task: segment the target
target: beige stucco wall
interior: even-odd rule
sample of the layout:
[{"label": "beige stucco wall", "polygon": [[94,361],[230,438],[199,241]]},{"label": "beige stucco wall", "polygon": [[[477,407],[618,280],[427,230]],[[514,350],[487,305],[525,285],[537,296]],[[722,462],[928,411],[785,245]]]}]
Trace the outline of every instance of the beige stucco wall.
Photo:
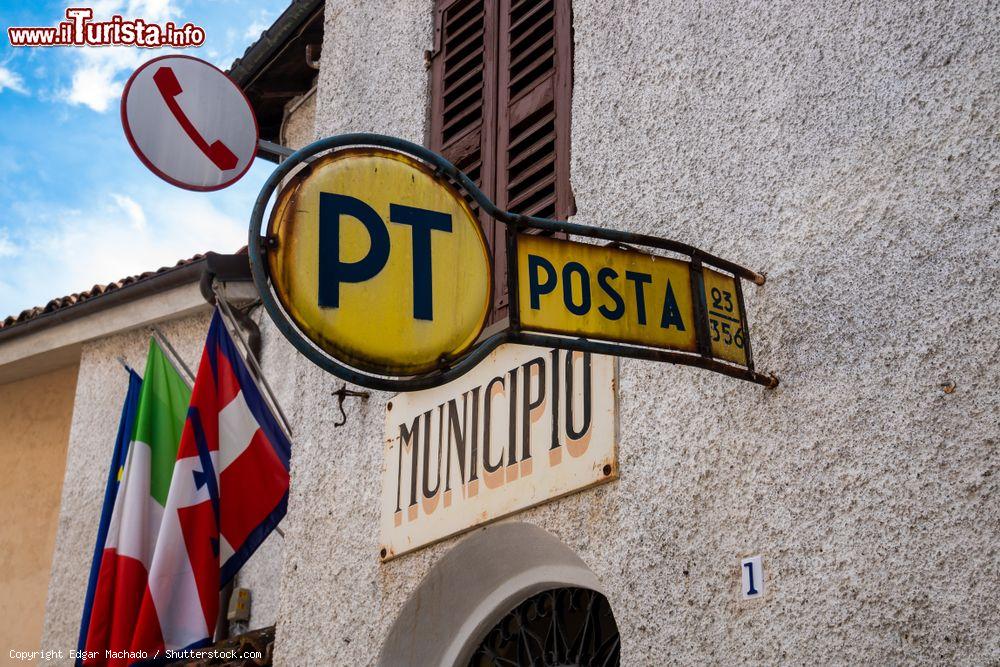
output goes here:
[{"label": "beige stucco wall", "polygon": [[78,368],[76,364],[0,386],[0,518],[0,620],[0,664],[16,664],[9,656],[9,650],[35,651],[40,649],[47,587],[60,507],[60,499]]},{"label": "beige stucco wall", "polygon": [[[999,32],[992,3],[708,3],[575,1],[575,69],[572,180],[581,222],[656,234],[691,243],[769,273],[768,284],[747,294],[758,365],[783,378],[776,392],[695,369],[626,361],[621,374],[620,480],[523,513],[514,518],[541,525],[575,550],[605,585],[622,632],[623,664],[704,663],[989,663],[1000,660],[1000,615],[993,592],[1000,583],[997,474],[1000,352],[996,344],[1000,209],[996,202]],[[374,659],[395,616],[428,569],[456,544],[455,538],[379,566],[377,520],[384,394],[349,403],[349,424],[334,430],[331,391],[342,384],[271,341],[269,363],[297,431],[276,655],[277,664],[368,664]],[[424,137],[428,82],[421,55],[432,46],[431,2],[329,0],[317,109],[317,134],[375,130],[419,141]],[[738,601],[739,556],[762,553],[770,594],[753,603]]]}]

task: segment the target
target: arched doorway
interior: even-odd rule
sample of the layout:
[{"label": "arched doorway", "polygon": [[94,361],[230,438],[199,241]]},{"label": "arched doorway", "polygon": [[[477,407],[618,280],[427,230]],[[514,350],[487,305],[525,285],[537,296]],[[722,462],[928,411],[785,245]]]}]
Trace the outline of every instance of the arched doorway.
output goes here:
[{"label": "arched doorway", "polygon": [[515,607],[484,636],[469,662],[470,667],[529,665],[547,666],[578,665],[617,666],[620,662],[620,644],[618,628],[609,604],[604,595],[596,591],[584,588],[564,587],[547,590],[530,597]]},{"label": "arched doorway", "polygon": [[[454,546],[426,574],[400,610],[384,642],[377,663],[383,667],[406,665],[462,666],[469,665],[619,665],[618,629],[600,580],[574,551],[546,530],[527,522],[502,522],[478,529]],[[535,642],[518,648],[520,643]]]}]

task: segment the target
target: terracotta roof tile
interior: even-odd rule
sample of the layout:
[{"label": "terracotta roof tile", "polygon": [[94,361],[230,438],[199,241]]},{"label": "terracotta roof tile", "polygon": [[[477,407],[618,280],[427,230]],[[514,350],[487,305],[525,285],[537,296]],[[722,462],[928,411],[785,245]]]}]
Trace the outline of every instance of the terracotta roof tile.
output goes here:
[{"label": "terracotta roof tile", "polygon": [[96,284],[89,290],[52,299],[44,306],[39,306],[27,309],[16,315],[11,315],[0,321],[0,331],[10,328],[31,320],[41,315],[55,311],[65,309],[110,292],[121,289],[142,280],[162,274],[178,267],[191,264],[204,258],[205,254],[197,254],[190,258],[181,260],[172,266],[162,267],[154,271],[148,271],[141,274],[124,278],[104,285]]}]

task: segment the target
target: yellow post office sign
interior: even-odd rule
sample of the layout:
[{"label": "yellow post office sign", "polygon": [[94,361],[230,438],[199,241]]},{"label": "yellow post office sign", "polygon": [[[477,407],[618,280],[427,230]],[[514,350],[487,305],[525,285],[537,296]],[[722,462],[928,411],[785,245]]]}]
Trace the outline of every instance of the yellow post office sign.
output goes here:
[{"label": "yellow post office sign", "polygon": [[490,254],[478,222],[461,194],[422,162],[399,152],[371,147],[355,147],[326,154],[292,175],[276,199],[267,230],[266,262],[274,291],[287,315],[313,343],[332,356],[367,372],[396,375],[424,374],[460,356],[473,344],[484,326],[490,306],[492,285]]},{"label": "yellow post office sign", "polygon": [[[325,137],[291,154],[266,180],[252,210],[248,243],[250,269],[262,302],[279,332],[306,358],[341,379],[374,389],[403,392],[433,389],[461,378],[500,346],[508,343],[695,366],[772,388],[778,379],[755,368],[742,292],[743,279],[763,286],[765,275],[682,242],[575,222],[529,217],[500,209],[448,160],[427,148],[395,137],[361,133]],[[503,285],[509,318],[484,332],[496,285]],[[494,257],[478,218],[490,217],[506,229],[501,253]],[[506,269],[504,280],[493,279],[497,261]]]},{"label": "yellow post office sign", "polygon": [[736,278],[690,262],[609,246],[599,246],[522,233],[517,239],[518,309],[521,328],[525,330],[618,342],[706,355],[747,366],[745,322]]}]

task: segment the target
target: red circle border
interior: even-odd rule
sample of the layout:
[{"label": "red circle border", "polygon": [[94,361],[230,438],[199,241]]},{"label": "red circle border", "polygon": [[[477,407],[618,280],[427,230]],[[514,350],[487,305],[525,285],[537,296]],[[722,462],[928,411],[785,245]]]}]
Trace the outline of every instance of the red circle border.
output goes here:
[{"label": "red circle border", "polygon": [[[120,103],[120,114],[122,126],[127,140],[134,153],[146,167],[158,177],[174,186],[190,191],[203,192],[209,192],[221,190],[235,183],[243,177],[256,159],[260,137],[258,122],[252,106],[244,91],[224,72],[214,65],[202,59],[187,55],[179,54],[168,54],[151,59],[138,67],[131,75],[127,81],[123,90]],[[246,165],[242,171],[226,182],[213,186],[198,186],[182,182],[166,174],[152,163],[143,153],[137,145],[128,123],[126,107],[126,103],[130,89],[138,74],[152,64],[162,60],[175,58],[188,59],[204,64],[220,73],[238,91],[245,101],[253,119],[255,136],[253,151]]]}]

